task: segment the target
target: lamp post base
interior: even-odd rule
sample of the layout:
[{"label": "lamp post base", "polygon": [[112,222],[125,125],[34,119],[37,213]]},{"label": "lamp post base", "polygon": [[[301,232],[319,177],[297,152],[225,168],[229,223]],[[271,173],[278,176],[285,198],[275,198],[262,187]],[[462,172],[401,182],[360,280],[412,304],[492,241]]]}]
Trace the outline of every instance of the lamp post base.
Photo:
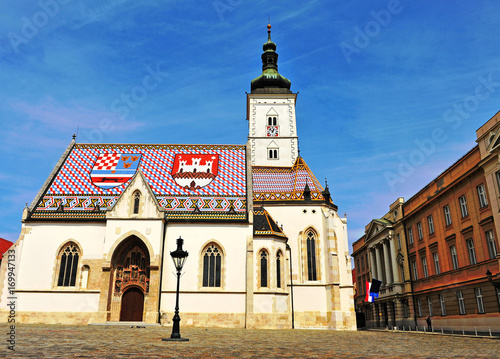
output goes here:
[{"label": "lamp post base", "polygon": [[189,341],[189,339],[187,338],[162,338],[162,341],[166,341],[181,342]]}]

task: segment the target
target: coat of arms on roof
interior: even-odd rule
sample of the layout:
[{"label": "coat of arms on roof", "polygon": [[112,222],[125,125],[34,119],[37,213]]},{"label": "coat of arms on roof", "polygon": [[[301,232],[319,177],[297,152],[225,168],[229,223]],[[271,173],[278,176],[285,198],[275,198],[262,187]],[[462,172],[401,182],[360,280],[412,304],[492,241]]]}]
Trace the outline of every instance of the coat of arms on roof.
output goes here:
[{"label": "coat of arms on roof", "polygon": [[176,154],[172,171],[172,176],[176,183],[183,188],[190,190],[195,190],[209,185],[218,174],[218,154]]},{"label": "coat of arms on roof", "polygon": [[115,153],[100,153],[94,165],[90,175],[93,184],[98,187],[107,189],[119,186],[128,181],[135,173],[139,165],[141,157],[141,154],[133,154],[129,153],[125,154]]}]

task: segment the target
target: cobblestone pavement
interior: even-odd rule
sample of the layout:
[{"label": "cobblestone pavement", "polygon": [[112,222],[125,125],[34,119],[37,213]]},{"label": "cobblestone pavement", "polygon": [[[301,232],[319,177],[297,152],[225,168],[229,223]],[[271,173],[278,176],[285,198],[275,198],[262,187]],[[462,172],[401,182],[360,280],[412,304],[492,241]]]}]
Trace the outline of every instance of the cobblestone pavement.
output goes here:
[{"label": "cobblestone pavement", "polygon": [[500,339],[473,338],[419,333],[375,331],[285,330],[261,330],[198,328],[181,328],[181,336],[189,338],[189,342],[165,342],[160,339],[170,337],[171,327],[152,326],[141,328],[124,326],[19,325],[15,327],[15,351],[8,350],[8,339],[9,325],[0,324],[0,329],[3,336],[0,357],[13,358],[169,358],[282,358],[436,358],[500,358]]}]

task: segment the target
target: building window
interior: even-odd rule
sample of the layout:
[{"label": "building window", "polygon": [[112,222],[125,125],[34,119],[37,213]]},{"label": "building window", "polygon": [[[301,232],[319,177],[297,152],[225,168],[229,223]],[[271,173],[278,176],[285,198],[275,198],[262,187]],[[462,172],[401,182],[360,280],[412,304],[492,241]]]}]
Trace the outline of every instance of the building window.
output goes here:
[{"label": "building window", "polygon": [[461,214],[462,218],[468,216],[468,212],[466,198],[465,196],[461,196],[459,199]]},{"label": "building window", "polygon": [[444,316],[446,315],[445,298],[443,294],[441,294],[439,295],[441,311],[441,315]]},{"label": "building window", "polygon": [[481,288],[475,288],[476,304],[477,302],[478,313],[485,313],[483,298]]},{"label": "building window", "polygon": [[277,159],[279,158],[279,154],[278,149],[268,149],[268,159]]},{"label": "building window", "polygon": [[427,278],[428,276],[428,271],[426,257],[422,257],[421,259],[422,263],[424,278]]},{"label": "building window", "polygon": [[414,280],[418,280],[418,274],[416,260],[412,260],[411,263],[413,272]]},{"label": "building window", "polygon": [[497,172],[496,173],[497,185],[500,192],[500,171],[499,171]]},{"label": "building window", "polygon": [[221,249],[214,244],[210,244],[205,248],[203,256],[203,287],[221,287],[221,277],[222,257],[222,253]]},{"label": "building window", "polygon": [[421,299],[419,298],[417,298],[417,313],[420,318],[422,316],[422,312]]},{"label": "building window", "polygon": [[453,269],[455,270],[459,268],[458,258],[457,251],[455,245],[451,246],[450,247],[450,252],[451,256],[452,264]]},{"label": "building window", "polygon": [[364,257],[361,257],[361,270],[364,271],[365,269]]},{"label": "building window", "polygon": [[475,250],[473,240],[471,239],[467,239],[466,242],[468,250],[470,264],[473,265],[477,263],[476,258]]},{"label": "building window", "polygon": [[408,231],[408,237],[409,243],[410,245],[414,243],[412,228],[409,228]]},{"label": "building window", "polygon": [[268,287],[268,256],[266,251],[265,250],[261,250],[260,255],[260,287]]},{"label": "building window", "polygon": [[409,311],[408,310],[408,304],[405,300],[403,307],[404,305],[404,318],[408,318]]},{"label": "building window", "polygon": [[486,207],[488,204],[486,196],[485,188],[483,184],[477,186],[478,197],[479,199],[480,208]]},{"label": "building window", "polygon": [[361,270],[360,265],[360,261],[358,258],[356,261],[356,267],[359,273]]},{"label": "building window", "polygon": [[397,234],[396,237],[397,238],[398,250],[401,250],[401,243],[400,234]]},{"label": "building window", "polygon": [[459,308],[459,314],[464,315],[466,314],[465,303],[462,291],[457,291],[457,296]]},{"label": "building window", "polygon": [[308,276],[308,280],[311,281],[315,281],[317,280],[316,259],[316,239],[314,234],[311,230],[307,234],[307,254]]},{"label": "building window", "polygon": [[277,288],[282,288],[281,276],[282,274],[282,267],[281,260],[282,254],[279,250],[276,256],[276,272],[277,284]]},{"label": "building window", "polygon": [[429,295],[427,298],[427,299],[429,314],[429,316],[433,316],[432,299]]},{"label": "building window", "polygon": [[140,200],[140,196],[142,194],[138,191],[137,190],[134,194],[134,199],[133,214],[138,214],[139,212]]},{"label": "building window", "polygon": [[485,233],[487,241],[488,248],[490,257],[492,259],[496,258],[497,254],[497,252],[495,240],[493,233],[494,232],[490,230]]},{"label": "building window", "polygon": [[423,234],[421,222],[418,222],[417,224],[417,228],[419,240],[422,240],[423,238]]},{"label": "building window", "polygon": [[61,250],[60,254],[59,267],[59,272],[57,286],[72,287],[76,285],[76,281],[78,266],[79,262],[80,252],[79,248],[73,243],[69,243]]},{"label": "building window", "polygon": [[434,254],[433,252],[433,256],[435,272],[436,275],[440,274],[439,257],[437,252],[435,252]]},{"label": "building window", "polygon": [[445,222],[446,226],[448,226],[452,224],[451,214],[450,209],[448,205],[447,205],[443,207],[444,216],[445,218]]},{"label": "building window", "polygon": [[432,215],[427,216],[428,224],[429,235],[431,235],[435,233],[434,228],[433,219]]}]

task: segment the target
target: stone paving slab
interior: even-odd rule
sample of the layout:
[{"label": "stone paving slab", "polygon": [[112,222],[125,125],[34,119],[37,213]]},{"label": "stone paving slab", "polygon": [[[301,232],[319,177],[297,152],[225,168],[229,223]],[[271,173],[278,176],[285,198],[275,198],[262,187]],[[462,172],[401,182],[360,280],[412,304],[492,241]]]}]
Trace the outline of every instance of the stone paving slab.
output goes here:
[{"label": "stone paving slab", "polygon": [[175,343],[160,340],[171,336],[171,328],[158,326],[140,328],[125,326],[80,326],[58,325],[34,325],[24,324],[15,326],[15,351],[7,349],[9,325],[0,323],[0,332],[3,336],[1,342],[0,357],[13,358],[203,358],[410,358],[500,358],[500,340],[481,338],[442,336],[429,334],[415,335],[405,332],[301,330],[260,330],[201,328],[181,328],[181,336],[189,338],[189,342]]}]

